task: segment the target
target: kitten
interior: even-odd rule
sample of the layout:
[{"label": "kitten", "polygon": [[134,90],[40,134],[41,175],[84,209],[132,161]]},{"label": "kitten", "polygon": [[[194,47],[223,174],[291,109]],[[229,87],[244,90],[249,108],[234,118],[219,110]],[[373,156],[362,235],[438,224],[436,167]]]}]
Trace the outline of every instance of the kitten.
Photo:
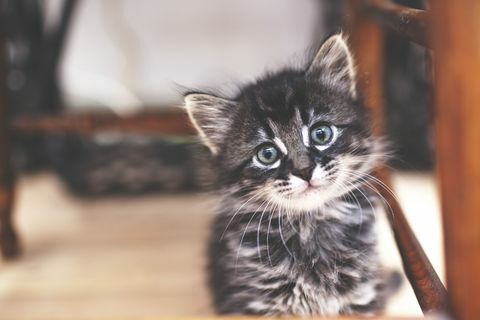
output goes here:
[{"label": "kitten", "polygon": [[204,93],[190,93],[185,96],[186,109],[203,142],[211,150],[215,167],[219,175],[218,184],[224,195],[214,223],[210,247],[210,280],[216,309],[219,313],[271,315],[327,315],[372,314],[382,309],[385,300],[380,289],[382,285],[375,230],[374,201],[367,182],[381,152],[381,143],[372,136],[368,111],[362,103],[356,88],[354,67],[351,53],[341,35],[334,35],[324,43],[309,66],[303,70],[287,69],[267,76],[243,88],[238,96],[231,100]]}]

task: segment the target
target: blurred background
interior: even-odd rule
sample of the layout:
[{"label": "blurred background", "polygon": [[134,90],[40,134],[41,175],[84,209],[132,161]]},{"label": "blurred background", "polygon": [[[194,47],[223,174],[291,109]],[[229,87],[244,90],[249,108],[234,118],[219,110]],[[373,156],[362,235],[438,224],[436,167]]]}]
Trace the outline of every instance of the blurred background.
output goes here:
[{"label": "blurred background", "polygon": [[[159,315],[211,315],[212,311],[204,279],[205,243],[217,195],[204,182],[210,171],[205,150],[191,137],[184,135],[130,134],[110,130],[88,135],[69,133],[15,135],[13,164],[17,177],[14,216],[24,252],[18,260],[0,263],[0,319],[49,319],[111,317],[135,317]],[[1,32],[5,40],[6,96],[13,116],[44,116],[98,114],[128,117],[147,112],[181,112],[181,94],[186,88],[219,89],[227,95],[235,94],[240,86],[269,70],[305,63],[309,52],[331,34],[345,29],[346,14],[341,0],[245,0],[241,1],[195,0],[160,1],[146,0],[0,0]],[[439,274],[443,277],[443,257],[436,184],[434,180],[429,105],[429,79],[422,48],[386,32],[385,88],[386,130],[395,152],[389,165],[396,169],[395,186],[413,228]],[[406,280],[401,291],[390,303],[388,313],[394,315],[420,315],[421,311]],[[387,266],[401,270],[401,264],[385,218],[379,213],[382,256]],[[423,0],[397,1],[412,7],[422,8]]]}]

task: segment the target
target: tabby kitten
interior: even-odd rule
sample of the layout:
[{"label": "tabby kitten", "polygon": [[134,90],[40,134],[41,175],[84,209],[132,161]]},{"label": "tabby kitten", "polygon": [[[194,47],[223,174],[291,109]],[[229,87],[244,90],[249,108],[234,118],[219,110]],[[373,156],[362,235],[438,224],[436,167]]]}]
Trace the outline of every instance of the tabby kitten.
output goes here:
[{"label": "tabby kitten", "polygon": [[372,136],[368,113],[357,93],[353,61],[345,40],[339,35],[334,35],[324,43],[309,66],[303,70],[287,69],[267,76],[243,88],[237,97],[231,100],[204,93],[191,93],[184,96],[188,113],[205,145],[211,150],[223,198],[214,223],[210,247],[210,281],[216,309],[220,313],[274,315],[330,315],[371,314],[380,310],[385,302],[380,292],[381,279],[375,229],[374,202],[368,182],[369,174],[376,164],[381,150],[379,142]]}]

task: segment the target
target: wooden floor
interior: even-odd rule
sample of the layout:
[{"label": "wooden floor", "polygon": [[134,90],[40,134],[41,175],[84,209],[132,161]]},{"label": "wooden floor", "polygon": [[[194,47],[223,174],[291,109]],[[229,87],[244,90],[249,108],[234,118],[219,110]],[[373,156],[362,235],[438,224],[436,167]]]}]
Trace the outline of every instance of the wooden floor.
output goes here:
[{"label": "wooden floor", "polygon": [[[136,319],[161,316],[207,316],[212,314],[205,284],[204,269],[205,263],[204,246],[208,232],[208,226],[215,200],[199,195],[162,195],[144,197],[83,200],[70,196],[54,176],[43,174],[21,180],[17,200],[17,221],[23,240],[24,254],[18,261],[0,264],[0,319]],[[443,275],[442,256],[434,185],[431,176],[412,175],[397,179],[400,197],[406,200],[406,210],[414,224],[414,228],[423,232],[418,235],[437,270]],[[391,302],[387,313],[394,315],[421,315],[410,287],[405,284],[400,292]],[[400,263],[387,227],[382,220],[381,234],[383,259],[388,266],[400,269]],[[424,232],[427,225],[430,232]]]}]

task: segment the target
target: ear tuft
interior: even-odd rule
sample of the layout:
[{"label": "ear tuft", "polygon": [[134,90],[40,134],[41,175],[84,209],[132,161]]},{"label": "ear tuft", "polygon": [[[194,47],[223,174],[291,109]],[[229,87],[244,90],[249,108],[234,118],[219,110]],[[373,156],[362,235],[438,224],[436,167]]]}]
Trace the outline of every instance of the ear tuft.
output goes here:
[{"label": "ear tuft", "polygon": [[188,94],[184,97],[185,106],[187,110],[190,120],[197,130],[204,144],[210,149],[213,154],[218,154],[218,148],[231,124],[230,114],[235,105],[235,102],[207,94],[199,93],[194,93]]},{"label": "ear tuft", "polygon": [[346,41],[342,34],[337,34],[327,39],[321,47],[308,69],[306,74],[309,76],[320,77],[329,83],[342,90],[346,90],[354,99],[357,95],[356,91],[355,70],[352,54],[349,49]]}]

